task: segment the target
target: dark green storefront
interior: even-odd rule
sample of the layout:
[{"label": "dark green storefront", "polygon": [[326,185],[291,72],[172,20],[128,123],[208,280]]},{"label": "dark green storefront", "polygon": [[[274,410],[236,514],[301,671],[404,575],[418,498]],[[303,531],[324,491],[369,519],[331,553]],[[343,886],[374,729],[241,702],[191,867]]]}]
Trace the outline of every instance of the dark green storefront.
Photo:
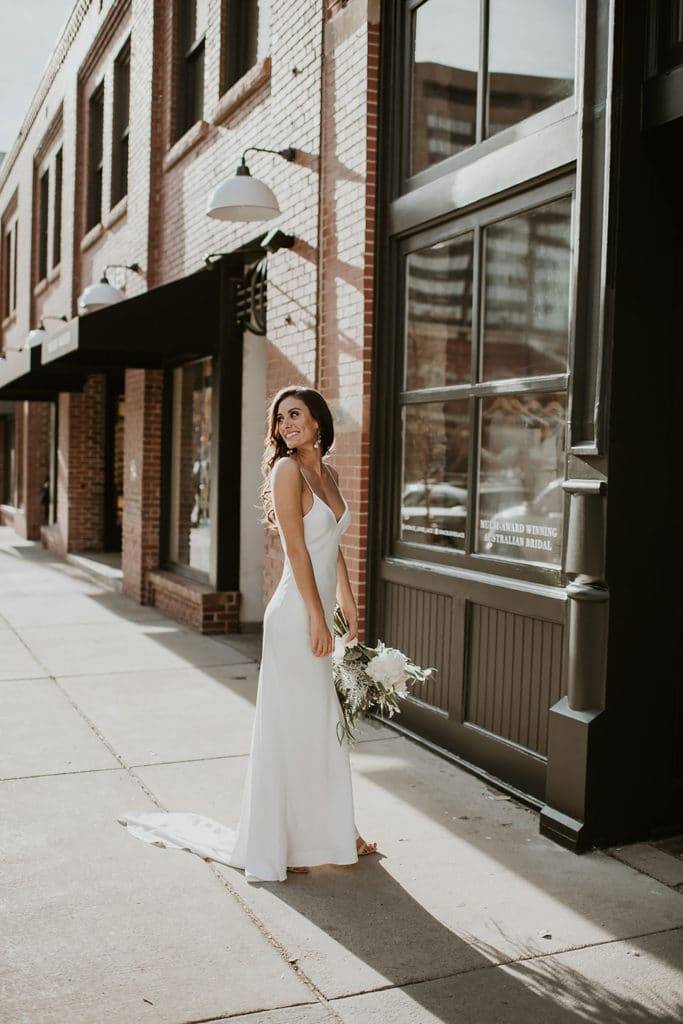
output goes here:
[{"label": "dark green storefront", "polygon": [[369,629],[439,674],[413,696],[399,721],[412,735],[516,792],[540,809],[542,829],[575,850],[682,828],[683,787],[678,605],[678,546],[675,516],[674,411],[679,404],[681,173],[681,5],[479,0],[387,0],[382,11],[379,225],[376,308],[384,311],[376,332],[373,413]]}]

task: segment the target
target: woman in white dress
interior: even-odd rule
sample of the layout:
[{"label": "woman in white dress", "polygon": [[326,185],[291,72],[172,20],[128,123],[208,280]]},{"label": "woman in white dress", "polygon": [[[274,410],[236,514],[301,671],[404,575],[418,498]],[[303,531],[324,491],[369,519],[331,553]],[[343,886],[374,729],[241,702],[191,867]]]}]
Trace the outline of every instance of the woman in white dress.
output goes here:
[{"label": "woman in white dress", "polygon": [[247,881],[285,881],[288,871],[302,873],[315,864],[356,864],[358,856],[377,852],[377,844],[364,841],[355,824],[348,740],[339,741],[336,728],[342,717],[332,675],[334,601],[338,602],[350,627],[345,643],[357,636],[357,612],[339,539],[351,522],[351,512],[339,489],[337,472],[321,461],[334,441],[333,417],[322,395],[314,389],[292,386],[280,390],[271,403],[263,464],[264,480],[261,494],[265,515],[263,522],[279,532],[285,556],[282,576],[264,612],[263,641],[253,731],[237,830],[191,812],[126,813],[117,819],[136,837],[155,845],[188,850],[202,857],[244,869]]}]

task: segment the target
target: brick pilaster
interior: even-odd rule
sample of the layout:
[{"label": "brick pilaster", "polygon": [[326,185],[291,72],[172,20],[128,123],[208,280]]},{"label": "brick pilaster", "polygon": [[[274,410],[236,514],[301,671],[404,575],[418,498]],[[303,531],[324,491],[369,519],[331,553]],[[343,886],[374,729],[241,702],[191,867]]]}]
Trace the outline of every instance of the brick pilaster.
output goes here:
[{"label": "brick pilaster", "polygon": [[125,378],[124,487],[122,557],[123,591],[144,605],[151,602],[148,574],[159,567],[161,493],[161,460],[162,454],[161,433],[163,383],[163,372],[159,370],[149,371],[128,369]]}]

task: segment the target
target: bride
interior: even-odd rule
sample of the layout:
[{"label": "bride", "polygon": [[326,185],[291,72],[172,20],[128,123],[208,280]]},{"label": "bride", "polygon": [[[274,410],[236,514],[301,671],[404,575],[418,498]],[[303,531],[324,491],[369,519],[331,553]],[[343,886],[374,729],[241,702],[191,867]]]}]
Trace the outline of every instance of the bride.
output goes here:
[{"label": "bride", "polygon": [[264,612],[262,652],[252,736],[237,830],[191,812],[127,812],[117,819],[134,836],[154,845],[187,850],[205,858],[244,869],[247,881],[286,881],[287,872],[307,873],[312,864],[356,864],[359,855],[377,853],[377,844],[364,841],[355,824],[348,740],[339,741],[336,726],[342,719],[332,673],[334,601],[338,602],[350,627],[344,643],[357,636],[357,612],[339,539],[352,520],[350,509],[340,490],[338,473],[322,460],[334,442],[333,418],[324,397],[314,389],[291,385],[278,391],[271,404],[263,464],[262,502],[265,515],[262,522],[279,533],[285,556],[282,576]]}]

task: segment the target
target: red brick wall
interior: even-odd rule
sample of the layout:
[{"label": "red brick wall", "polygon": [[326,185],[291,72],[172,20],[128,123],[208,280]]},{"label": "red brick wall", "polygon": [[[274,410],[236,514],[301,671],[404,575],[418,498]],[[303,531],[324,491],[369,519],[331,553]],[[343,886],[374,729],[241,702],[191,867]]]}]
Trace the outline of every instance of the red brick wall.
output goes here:
[{"label": "red brick wall", "polygon": [[161,468],[161,421],[163,386],[163,371],[126,370],[125,386],[124,497],[122,566],[124,592],[144,604],[150,603],[150,596],[147,574],[159,565]]},{"label": "red brick wall", "polygon": [[[269,258],[268,400],[283,384],[316,385],[330,401],[338,432],[332,457],[355,518],[343,541],[352,581],[363,615],[369,444],[369,408],[374,236],[376,101],[378,52],[378,0],[272,0],[271,55],[226,94],[221,95],[221,53],[225,8],[224,0],[210,0],[205,59],[204,120],[179,141],[174,140],[173,4],[157,0],[126,0],[116,5],[76,4],[67,29],[69,47],[60,46],[24,130],[22,147],[0,166],[0,216],[17,190],[20,222],[20,310],[7,342],[17,345],[31,325],[31,237],[33,161],[61,102],[64,157],[63,257],[59,275],[33,300],[34,312],[74,312],[78,292],[110,262],[140,262],[145,278],[123,273],[113,279],[129,295],[196,271],[208,251],[228,251],[277,225],[297,238],[294,246]],[[159,563],[160,383],[155,373],[127,372],[125,496],[123,569],[128,593],[147,601],[146,574]],[[251,172],[267,181],[279,198],[282,216],[266,225],[218,223],[205,217],[206,195],[237,166],[243,149],[252,146],[297,148],[294,164],[260,152],[249,157]],[[72,452],[79,436],[78,396],[62,396],[60,491],[61,524],[68,547],[96,544],[97,523],[84,520],[72,466],[90,458],[92,493],[98,487],[94,453]],[[111,211],[109,201],[113,62],[132,25],[129,195],[123,206]],[[92,86],[105,80],[104,209],[102,228],[84,235],[87,99]],[[281,573],[282,555],[277,535],[269,535],[263,594],[267,600]],[[130,459],[138,464],[138,479],[130,480]]]},{"label": "red brick wall", "polygon": [[58,457],[57,480],[57,522],[43,534],[44,541],[49,548],[57,553],[99,551],[103,550],[104,510],[105,425],[105,378],[101,373],[89,377],[82,393],[61,394],[59,399]]}]

